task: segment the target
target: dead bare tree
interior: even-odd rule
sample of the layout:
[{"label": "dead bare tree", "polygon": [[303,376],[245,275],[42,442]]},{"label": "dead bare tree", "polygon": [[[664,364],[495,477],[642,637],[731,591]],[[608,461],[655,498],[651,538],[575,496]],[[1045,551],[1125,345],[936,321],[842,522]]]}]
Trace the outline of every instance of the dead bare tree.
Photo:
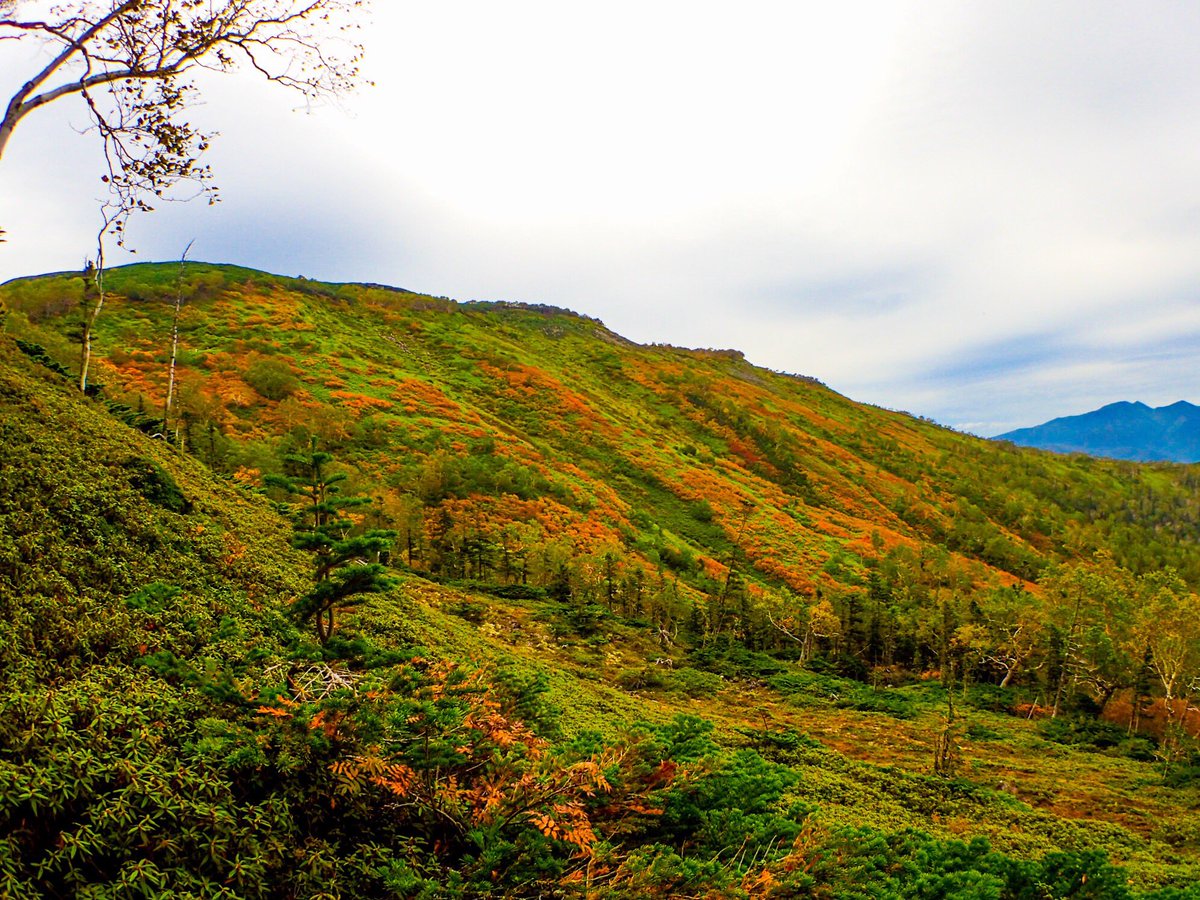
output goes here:
[{"label": "dead bare tree", "polygon": [[90,368],[93,330],[105,303],[106,295],[104,282],[106,241],[110,232],[119,220],[122,211],[112,205],[102,203],[101,210],[102,224],[96,235],[96,258],[94,263],[89,260],[82,274],[83,286],[79,391],[86,393]]},{"label": "dead bare tree", "polygon": [[179,339],[179,323],[184,297],[186,260],[195,240],[188,243],[180,257],[173,311],[171,349],[167,392],[164,403],[163,420],[163,432],[164,440],[170,442],[170,419],[175,383],[177,355]]}]

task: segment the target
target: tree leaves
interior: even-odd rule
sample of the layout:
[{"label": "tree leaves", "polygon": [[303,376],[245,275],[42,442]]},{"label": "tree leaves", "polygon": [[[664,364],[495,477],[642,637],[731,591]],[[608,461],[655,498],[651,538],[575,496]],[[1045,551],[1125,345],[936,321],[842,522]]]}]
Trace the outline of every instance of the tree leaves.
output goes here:
[{"label": "tree leaves", "polygon": [[311,554],[314,562],[313,587],[293,603],[293,612],[301,621],[313,621],[319,641],[326,644],[336,628],[335,611],[351,604],[356,597],[387,592],[396,584],[379,562],[364,562],[389,550],[395,533],[380,529],[357,531],[346,511],[370,503],[368,498],[343,495],[339,486],[346,478],[345,473],[328,471],[333,455],[317,449],[315,439],[306,454],[290,454],[284,459],[287,474],[266,476],[265,483],[299,499],[289,510],[294,524],[293,546]]},{"label": "tree leaves", "polygon": [[223,72],[247,69],[300,94],[310,103],[342,94],[356,86],[361,47],[344,38],[352,29],[362,0],[219,0],[215,3],[132,0],[111,3],[79,0],[51,7],[46,19],[16,18],[21,8],[15,1],[0,6],[0,39],[44,43],[50,59],[27,79],[8,102],[0,123],[0,159],[18,125],[31,113],[64,97],[82,97],[102,145],[114,229],[123,243],[126,221],[134,212],[149,212],[157,200],[172,199],[171,190],[180,183],[189,183],[212,203],[218,199],[210,168],[199,161],[213,137],[187,120],[186,113],[199,99],[191,75],[199,69]]}]

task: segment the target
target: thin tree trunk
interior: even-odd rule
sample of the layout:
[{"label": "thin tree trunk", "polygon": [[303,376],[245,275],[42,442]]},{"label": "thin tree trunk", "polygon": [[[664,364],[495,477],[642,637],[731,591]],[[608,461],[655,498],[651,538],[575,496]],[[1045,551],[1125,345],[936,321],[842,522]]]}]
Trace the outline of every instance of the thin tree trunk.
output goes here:
[{"label": "thin tree trunk", "polygon": [[1075,651],[1075,635],[1080,616],[1082,603],[1082,595],[1077,596],[1070,629],[1067,637],[1062,670],[1060,671],[1054,699],[1052,717],[1056,718],[1059,713],[1064,694],[1064,690],[1067,678],[1067,667],[1073,665],[1072,657]]},{"label": "thin tree trunk", "polygon": [[1109,704],[1117,690],[1117,686],[1109,686],[1101,691],[1100,711],[1099,715],[1102,717]]},{"label": "thin tree trunk", "polygon": [[174,306],[172,326],[172,344],[169,371],[168,388],[164,407],[163,422],[163,438],[169,440],[169,425],[176,371],[177,353],[179,337],[179,321],[183,299],[183,284],[186,259],[194,241],[190,241],[181,254],[176,296]]},{"label": "thin tree trunk", "polygon": [[[104,305],[106,297],[104,286],[105,260],[105,242],[108,231],[119,218],[119,212],[106,203],[101,205],[102,225],[96,236],[97,252],[95,268],[91,271],[92,281],[96,289],[96,301],[94,307],[89,312],[85,305],[82,338],[81,342],[80,391],[86,394],[91,356],[91,340],[94,327]],[[84,276],[86,282],[88,273],[86,269]]]},{"label": "thin tree trunk", "polygon": [[82,393],[86,393],[90,366],[92,331],[105,302],[105,292],[103,284],[103,254],[101,251],[92,278],[96,288],[96,302],[90,312],[85,309],[81,346],[81,359],[79,388]]}]

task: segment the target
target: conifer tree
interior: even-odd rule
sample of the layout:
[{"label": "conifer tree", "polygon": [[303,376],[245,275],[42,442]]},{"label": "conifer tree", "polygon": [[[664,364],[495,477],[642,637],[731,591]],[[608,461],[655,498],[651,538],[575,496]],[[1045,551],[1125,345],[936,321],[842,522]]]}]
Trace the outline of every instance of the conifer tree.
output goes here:
[{"label": "conifer tree", "polygon": [[342,495],[340,485],[347,475],[328,471],[334,455],[318,449],[314,438],[306,453],[286,455],[284,459],[285,475],[267,475],[266,484],[282,489],[297,500],[290,506],[294,530],[292,545],[313,554],[313,588],[294,602],[293,612],[301,622],[312,621],[321,644],[326,644],[335,631],[337,610],[348,607],[357,596],[385,592],[396,584],[377,559],[393,545],[394,532],[378,528],[355,532],[355,525],[346,514],[349,510],[369,504],[370,498]]}]

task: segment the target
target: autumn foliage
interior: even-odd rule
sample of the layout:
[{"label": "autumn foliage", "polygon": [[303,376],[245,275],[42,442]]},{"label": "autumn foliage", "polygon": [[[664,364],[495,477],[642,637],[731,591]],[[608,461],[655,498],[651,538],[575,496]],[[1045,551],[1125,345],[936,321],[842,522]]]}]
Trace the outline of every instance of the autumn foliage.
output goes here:
[{"label": "autumn foliage", "polygon": [[1179,900],[1200,877],[1199,835],[1186,813],[1200,779],[1195,743],[1198,485],[1193,470],[1050,456],[980,441],[901,414],[855,404],[812,380],[755,368],[737,353],[632,345],[590,319],[544,308],[454,302],[397,291],[278,278],[231,267],[188,264],[170,441],[158,426],[167,378],[166,330],[179,267],[138,266],[109,273],[110,303],[94,334],[104,389],[86,402],[70,391],[78,277],[21,280],[0,288],[8,313],[0,350],[0,728],[0,895],[41,896],[481,897],[1024,897],[1093,896]]}]

